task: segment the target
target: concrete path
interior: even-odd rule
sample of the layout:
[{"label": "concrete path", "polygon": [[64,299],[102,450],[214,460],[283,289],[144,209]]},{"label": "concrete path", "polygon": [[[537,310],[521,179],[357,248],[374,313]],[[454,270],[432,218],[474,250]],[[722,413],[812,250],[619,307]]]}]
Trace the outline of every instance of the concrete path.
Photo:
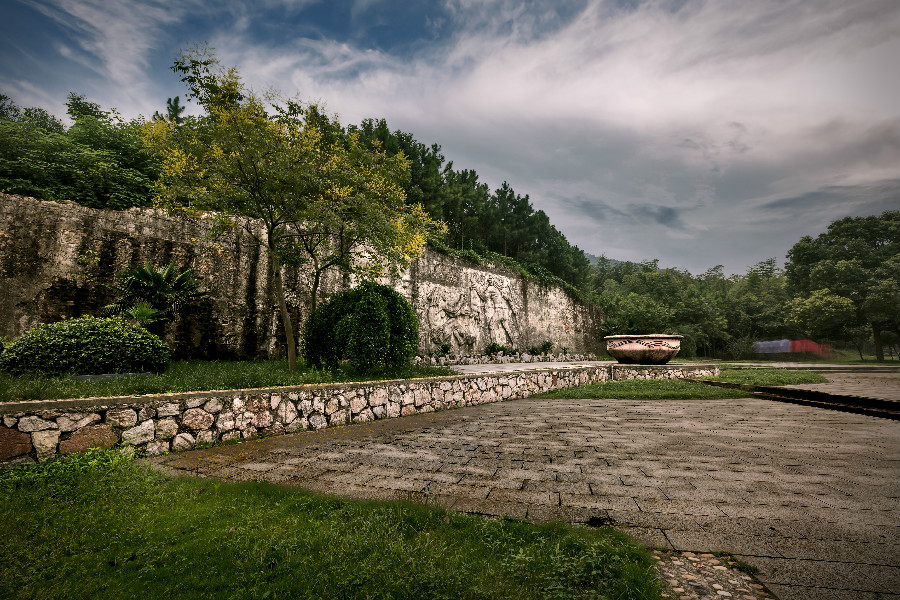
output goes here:
[{"label": "concrete path", "polygon": [[421,500],[454,510],[537,520],[560,518],[573,522],[614,523],[651,546],[684,551],[722,551],[734,554],[759,569],[758,578],[783,600],[900,598],[900,430],[895,421],[754,398],[738,400],[518,400],[271,438],[154,458],[158,467],[176,473],[188,472],[230,480],[262,479],[348,497]]}]

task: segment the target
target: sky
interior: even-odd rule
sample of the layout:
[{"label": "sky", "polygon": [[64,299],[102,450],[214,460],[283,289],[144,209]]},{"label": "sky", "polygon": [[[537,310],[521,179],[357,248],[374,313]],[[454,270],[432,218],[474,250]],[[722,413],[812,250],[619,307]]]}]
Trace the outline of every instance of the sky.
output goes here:
[{"label": "sky", "polygon": [[720,264],[729,275],[774,256],[779,262],[803,235],[819,235],[834,219],[900,210],[900,4],[895,0],[403,0],[178,0],[2,0],[4,29],[0,44],[0,90],[21,106],[39,106],[63,117],[67,93],[74,91],[129,118],[164,110],[166,99],[187,91],[170,68],[181,49],[208,42],[224,65],[235,66],[253,90],[277,89],[289,96],[322,103],[346,125],[377,117],[428,145],[437,142],[456,169],[474,169],[493,190],[506,181],[546,214],[571,243],[590,253],[620,260],[659,260],[661,266],[682,268],[698,274]]}]

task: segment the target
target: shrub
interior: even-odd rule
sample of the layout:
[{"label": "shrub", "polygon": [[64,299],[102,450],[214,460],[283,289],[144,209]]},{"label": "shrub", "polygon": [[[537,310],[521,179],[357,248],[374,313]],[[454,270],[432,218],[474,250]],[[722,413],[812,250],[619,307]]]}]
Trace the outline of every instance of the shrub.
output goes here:
[{"label": "shrub", "polygon": [[138,326],[132,325],[117,317],[108,318],[82,317],[42,325],[25,333],[20,337],[7,345],[0,358],[0,368],[15,374],[30,372],[54,375],[70,373],[93,374],[152,371],[157,372],[165,370],[169,360],[169,350],[162,340]]},{"label": "shrub", "polygon": [[549,355],[552,351],[554,345],[553,342],[549,341],[544,341],[541,345],[540,349],[542,354],[546,354]]},{"label": "shrub", "polygon": [[362,373],[383,369],[399,368],[409,364],[418,346],[418,321],[412,305],[396,291],[386,286],[365,281],[358,287],[335,295],[310,315],[304,327],[303,338],[303,350],[306,361],[315,366],[336,367],[342,360],[347,360],[352,368]]},{"label": "shrub", "polygon": [[496,342],[492,342],[486,346],[485,350],[485,354],[490,355],[496,355],[502,353],[505,355],[510,355],[514,354],[513,350],[507,347]]}]

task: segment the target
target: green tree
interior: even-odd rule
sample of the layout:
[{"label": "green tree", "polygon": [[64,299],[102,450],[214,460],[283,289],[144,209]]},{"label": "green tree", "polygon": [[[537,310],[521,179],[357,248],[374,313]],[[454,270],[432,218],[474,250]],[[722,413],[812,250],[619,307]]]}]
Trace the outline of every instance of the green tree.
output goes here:
[{"label": "green tree", "polygon": [[182,114],[185,110],[185,107],[180,104],[180,96],[176,96],[173,98],[168,98],[166,111],[165,115],[156,110],[153,116],[153,120],[163,120],[178,126],[182,125],[185,120]]},{"label": "green tree", "polygon": [[89,102],[82,96],[69,94],[68,111],[75,122],[67,131],[62,122],[42,109],[31,108],[19,109],[6,97],[0,98],[0,191],[59,201],[70,200],[89,207],[120,209],[149,204],[151,182],[157,175],[157,164],[138,137],[141,121],[126,122],[114,111],[103,111],[97,104]]},{"label": "green tree", "polygon": [[786,272],[789,289],[795,297],[813,298],[814,291],[850,300],[856,314],[846,327],[867,326],[871,332],[877,360],[883,360],[884,355],[882,337],[882,331],[900,332],[900,288],[898,270],[900,262],[900,211],[886,211],[880,216],[848,217],[832,222],[826,231],[815,238],[805,236],[789,250]]},{"label": "green tree", "polygon": [[407,210],[401,184],[408,176],[408,163],[402,154],[391,156],[364,148],[357,135],[346,135],[337,122],[313,107],[271,92],[261,97],[243,84],[236,69],[223,69],[207,47],[184,51],[172,67],[189,89],[188,99],[196,100],[208,113],[201,119],[189,119],[179,128],[166,121],[152,121],[144,127],[144,140],[161,154],[164,169],[157,191],[160,204],[196,214],[212,211],[221,228],[240,228],[267,251],[273,296],[282,317],[290,370],[296,370],[296,346],[291,316],[286,303],[281,268],[285,260],[302,261],[302,251],[328,262],[334,253],[334,235],[342,229],[352,231],[334,264],[350,265],[350,255],[362,262],[365,274],[381,274],[384,269],[413,260],[423,250],[427,233],[418,217],[423,211]]},{"label": "green tree", "polygon": [[774,257],[751,266],[745,275],[731,277],[725,300],[725,310],[728,323],[728,331],[734,337],[749,340],[782,337],[788,334],[786,320],[790,296],[787,291],[787,285],[783,270],[778,267]]}]

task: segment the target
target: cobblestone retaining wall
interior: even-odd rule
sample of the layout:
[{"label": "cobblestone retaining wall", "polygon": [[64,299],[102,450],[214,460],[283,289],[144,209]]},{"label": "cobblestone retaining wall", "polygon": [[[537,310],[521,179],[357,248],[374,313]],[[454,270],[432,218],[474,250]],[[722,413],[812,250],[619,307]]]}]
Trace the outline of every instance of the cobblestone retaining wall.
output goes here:
[{"label": "cobblestone retaining wall", "polygon": [[92,447],[108,448],[122,441],[150,455],[190,449],[199,445],[343,425],[525,397],[545,391],[610,380],[634,378],[686,378],[718,374],[718,368],[710,365],[685,365],[657,367],[612,365],[593,365],[394,381],[152,395],[136,397],[97,398],[0,403],[0,465],[41,462],[58,455],[82,451]]}]

